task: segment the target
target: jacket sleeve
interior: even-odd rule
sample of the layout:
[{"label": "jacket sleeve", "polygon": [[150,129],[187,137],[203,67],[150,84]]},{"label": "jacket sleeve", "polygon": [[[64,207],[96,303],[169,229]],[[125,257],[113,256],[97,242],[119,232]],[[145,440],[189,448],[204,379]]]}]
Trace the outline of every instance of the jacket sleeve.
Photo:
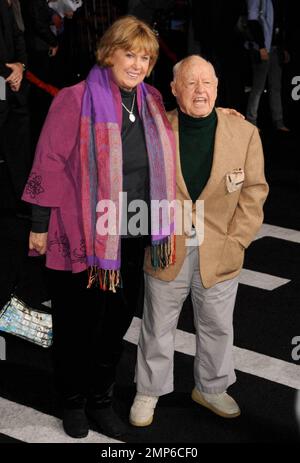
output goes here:
[{"label": "jacket sleeve", "polygon": [[5,79],[11,74],[12,70],[8,68],[5,64],[8,62],[13,63],[18,62],[22,63],[27,64],[27,56],[25,42],[23,32],[19,30],[16,22],[11,8],[7,8],[7,11],[3,10],[3,14],[5,14],[5,20],[9,29],[11,47],[7,51],[9,56],[6,62],[0,61],[0,76],[4,77]]},{"label": "jacket sleeve", "polygon": [[263,205],[266,199],[269,189],[265,178],[264,169],[264,156],[261,141],[258,131],[255,127],[248,146],[246,161],[244,169],[245,177],[244,183],[240,195],[237,207],[228,231],[228,235],[232,238],[238,241],[243,248],[247,248],[254,238],[263,222]]},{"label": "jacket sleeve", "polygon": [[31,207],[31,230],[36,233],[44,233],[48,231],[51,209],[50,207],[46,207],[40,206],[36,204],[32,204]]},{"label": "jacket sleeve", "polygon": [[51,47],[57,47],[58,43],[56,36],[52,32],[50,28],[49,18],[50,16],[46,2],[43,0],[36,0],[31,2],[30,7],[29,12],[30,10],[30,18],[33,29],[37,36],[43,40]]},{"label": "jacket sleeve", "polygon": [[15,58],[14,62],[19,62],[24,64],[27,65],[27,57],[25,41],[23,33],[18,27],[16,22],[14,18],[12,19],[13,27],[13,34],[15,53]]},{"label": "jacket sleeve", "polygon": [[30,203],[46,207],[60,207],[68,179],[67,165],[71,154],[77,146],[79,138],[80,124],[80,102],[76,97],[72,88],[65,88],[56,96],[50,108],[39,139],[32,168],[23,193],[22,199]]},{"label": "jacket sleeve", "polygon": [[261,24],[259,20],[260,14],[261,0],[248,0],[247,3],[248,26],[253,37],[255,42],[259,45],[259,48],[265,48],[265,41],[263,29]]}]

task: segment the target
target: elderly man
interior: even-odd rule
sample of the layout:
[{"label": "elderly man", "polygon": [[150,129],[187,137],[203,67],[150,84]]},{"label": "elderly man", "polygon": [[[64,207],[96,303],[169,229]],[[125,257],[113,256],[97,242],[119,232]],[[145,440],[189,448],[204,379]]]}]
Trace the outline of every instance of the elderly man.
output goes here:
[{"label": "elderly man", "polygon": [[263,217],[263,204],[269,191],[264,174],[264,163],[262,147],[257,129],[246,121],[215,109],[218,82],[213,66],[198,56],[190,56],[175,65],[172,91],[177,100],[179,108],[169,113],[169,118],[177,139],[177,199],[181,202],[188,200],[192,201],[192,223],[196,224],[196,201],[204,201],[204,238],[201,244],[191,246],[191,242],[184,233],[176,237],[176,263],[163,270],[154,271],[147,253],[145,264],[145,305],[138,351],[136,374],[137,394],[130,412],[130,423],[136,426],[146,426],[151,424],[158,397],[173,391],[173,361],[176,327],[182,306],[191,289],[196,335],[196,353],[194,363],[195,387],[192,392],[192,400],[223,417],[230,418],[240,415],[240,409],[234,399],[227,394],[226,390],[236,379],[232,355],[233,341],[233,312],[238,284],[238,276],[243,265],[244,251],[250,244],[262,223]]}]

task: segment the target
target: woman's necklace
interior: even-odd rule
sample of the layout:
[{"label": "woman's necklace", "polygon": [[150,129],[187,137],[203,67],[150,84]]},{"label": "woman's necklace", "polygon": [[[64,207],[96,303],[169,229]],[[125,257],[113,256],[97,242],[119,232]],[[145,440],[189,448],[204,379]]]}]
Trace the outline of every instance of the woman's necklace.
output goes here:
[{"label": "woman's necklace", "polygon": [[133,113],[133,111],[135,100],[135,94],[134,93],[131,109],[130,111],[123,103],[122,101],[122,105],[127,112],[129,113],[129,119],[131,122],[135,122],[136,117],[135,116]]}]

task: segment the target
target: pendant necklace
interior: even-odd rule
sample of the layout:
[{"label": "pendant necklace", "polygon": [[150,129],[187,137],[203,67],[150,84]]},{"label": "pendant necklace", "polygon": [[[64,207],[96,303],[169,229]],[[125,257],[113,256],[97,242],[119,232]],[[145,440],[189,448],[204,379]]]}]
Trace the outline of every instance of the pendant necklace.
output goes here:
[{"label": "pendant necklace", "polygon": [[135,122],[136,117],[135,116],[133,113],[133,111],[135,100],[135,93],[133,99],[133,100],[131,108],[131,110],[130,110],[125,106],[123,102],[122,101],[122,105],[127,112],[129,113],[129,119],[132,123]]}]

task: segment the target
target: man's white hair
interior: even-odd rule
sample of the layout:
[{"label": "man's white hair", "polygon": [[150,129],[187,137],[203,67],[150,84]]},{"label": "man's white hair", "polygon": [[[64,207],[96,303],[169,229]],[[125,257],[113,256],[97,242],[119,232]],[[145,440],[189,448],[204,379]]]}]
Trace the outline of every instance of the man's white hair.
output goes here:
[{"label": "man's white hair", "polygon": [[176,78],[181,67],[189,61],[195,58],[197,58],[201,60],[211,66],[213,73],[214,77],[217,79],[216,73],[214,67],[211,62],[210,62],[199,55],[195,54],[191,55],[190,55],[184,58],[175,64],[173,68],[173,81],[176,81]]}]

